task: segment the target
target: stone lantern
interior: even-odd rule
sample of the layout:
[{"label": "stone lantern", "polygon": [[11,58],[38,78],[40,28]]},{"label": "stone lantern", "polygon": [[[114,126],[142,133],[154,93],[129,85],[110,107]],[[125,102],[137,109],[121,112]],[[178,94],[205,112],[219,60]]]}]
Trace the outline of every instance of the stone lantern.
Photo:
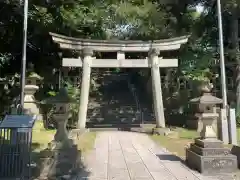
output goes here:
[{"label": "stone lantern", "polygon": [[72,103],[76,101],[68,95],[66,88],[61,88],[59,92],[56,96],[46,99],[43,103],[50,104],[54,105],[55,109],[54,110],[53,117],[55,120],[57,124],[57,131],[54,137],[54,141],[55,141],[57,146],[60,147],[69,147],[73,144],[72,143],[68,137],[68,133],[66,127],[68,120],[68,119],[70,116],[70,103]]},{"label": "stone lantern", "polygon": [[[37,85],[38,81],[42,80],[42,77],[35,73],[31,73],[26,79],[26,84],[24,90],[25,88],[24,103],[24,110],[31,114],[39,115],[39,109],[36,102],[34,95],[39,88]],[[38,118],[39,120],[39,117]]]},{"label": "stone lantern", "polygon": [[61,88],[56,96],[46,99],[41,103],[47,104],[51,104],[55,106],[53,116],[57,124],[57,130],[53,141],[49,145],[50,152],[53,152],[50,162],[52,162],[51,166],[45,167],[52,169],[49,171],[45,170],[48,172],[47,179],[69,179],[67,175],[73,174],[78,172],[81,165],[81,158],[78,151],[77,146],[72,139],[69,138],[68,133],[66,126],[70,115],[70,103],[75,103],[76,101],[68,95],[66,88]]},{"label": "stone lantern", "polygon": [[190,148],[186,149],[186,160],[189,167],[193,168],[199,171],[204,174],[210,174],[219,173],[232,172],[236,171],[237,167],[237,159],[235,155],[230,154],[230,150],[228,148],[224,148],[223,142],[217,139],[217,135],[213,127],[214,119],[219,118],[219,114],[215,111],[216,104],[221,104],[222,100],[214,96],[210,92],[212,87],[208,85],[204,85],[202,88],[202,92],[203,92],[202,96],[192,99],[191,102],[197,104],[199,108],[198,115],[201,119],[203,125],[202,129],[200,133],[200,137],[195,139],[195,143],[191,144]]},{"label": "stone lantern", "polygon": [[219,116],[219,115],[216,111],[216,105],[222,103],[222,99],[220,99],[212,95],[208,89],[202,89],[203,93],[202,96],[190,100],[190,102],[196,104],[198,109],[198,113],[196,115],[202,122],[202,127],[200,132],[200,136],[203,138],[217,138],[217,136],[216,131],[215,133],[216,127],[214,130],[214,122]]}]

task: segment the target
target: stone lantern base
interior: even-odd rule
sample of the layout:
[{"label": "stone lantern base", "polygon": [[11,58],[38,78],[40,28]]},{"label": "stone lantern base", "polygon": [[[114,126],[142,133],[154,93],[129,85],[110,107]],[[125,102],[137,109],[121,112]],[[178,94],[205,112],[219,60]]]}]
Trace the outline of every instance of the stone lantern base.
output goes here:
[{"label": "stone lantern base", "polygon": [[73,144],[73,142],[68,136],[68,132],[66,128],[67,123],[69,115],[69,113],[65,113],[67,114],[53,114],[53,118],[56,120],[57,124],[57,129],[56,133],[54,137],[54,141],[52,141],[52,145],[54,149],[62,149],[71,148]]},{"label": "stone lantern base", "polygon": [[208,139],[195,139],[195,143],[191,144],[190,148],[186,149],[186,161],[190,168],[197,169],[200,173],[207,174],[230,173],[237,171],[237,158],[236,156],[231,154],[229,149],[223,147],[223,142],[215,138],[210,138]]}]

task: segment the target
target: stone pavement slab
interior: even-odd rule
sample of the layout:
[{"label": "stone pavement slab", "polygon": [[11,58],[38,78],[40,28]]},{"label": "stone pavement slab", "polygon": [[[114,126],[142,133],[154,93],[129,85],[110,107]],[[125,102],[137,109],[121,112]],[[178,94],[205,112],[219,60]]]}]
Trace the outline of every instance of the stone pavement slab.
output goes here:
[{"label": "stone pavement slab", "polygon": [[203,176],[197,172],[190,169],[177,157],[169,152],[164,148],[157,145],[145,134],[136,133],[130,132],[111,131],[107,132],[98,132],[94,149],[89,155],[85,161],[85,171],[88,171],[88,177],[86,177],[80,173],[76,179],[83,180],[224,180],[236,180],[230,175],[220,175],[217,177],[209,177]]}]

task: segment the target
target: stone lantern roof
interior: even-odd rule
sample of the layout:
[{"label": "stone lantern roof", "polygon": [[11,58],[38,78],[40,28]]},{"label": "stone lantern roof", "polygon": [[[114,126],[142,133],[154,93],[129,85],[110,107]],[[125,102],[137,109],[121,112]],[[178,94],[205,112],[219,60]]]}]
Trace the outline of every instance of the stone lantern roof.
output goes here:
[{"label": "stone lantern roof", "polygon": [[61,88],[58,94],[55,96],[48,98],[47,99],[42,101],[43,104],[50,104],[65,103],[73,103],[75,102],[76,104],[76,100],[69,96],[67,91],[66,88]]},{"label": "stone lantern roof", "polygon": [[218,98],[214,96],[210,93],[203,93],[203,95],[199,97],[191,99],[190,102],[192,103],[207,104],[221,104],[223,102],[222,99]]}]

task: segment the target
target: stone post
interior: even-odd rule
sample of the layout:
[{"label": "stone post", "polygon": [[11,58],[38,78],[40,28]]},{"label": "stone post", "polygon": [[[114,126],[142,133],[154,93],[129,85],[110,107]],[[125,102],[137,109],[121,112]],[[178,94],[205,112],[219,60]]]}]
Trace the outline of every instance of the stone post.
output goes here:
[{"label": "stone post", "polygon": [[224,144],[228,144],[229,142],[229,136],[228,125],[228,121],[226,116],[227,112],[226,114],[226,109],[221,109],[220,114],[220,138],[223,142]]},{"label": "stone post", "polygon": [[82,79],[81,88],[80,101],[78,119],[78,128],[80,129],[84,129],[86,125],[87,112],[88,106],[89,95],[90,87],[91,66],[91,64],[93,52],[91,49],[84,49],[83,52],[84,57],[83,62],[83,66]]},{"label": "stone post", "polygon": [[238,145],[237,136],[236,120],[236,114],[235,109],[232,109],[232,107],[229,111],[229,136],[230,144],[237,145]]},{"label": "stone post", "polygon": [[152,82],[153,99],[154,105],[154,110],[156,121],[156,127],[158,128],[163,127],[161,128],[165,128],[165,123],[164,110],[162,96],[161,80],[160,73],[159,65],[158,64],[159,60],[158,54],[159,56],[159,51],[155,49],[154,49],[150,52],[149,53],[149,58],[152,64],[151,70]]}]

